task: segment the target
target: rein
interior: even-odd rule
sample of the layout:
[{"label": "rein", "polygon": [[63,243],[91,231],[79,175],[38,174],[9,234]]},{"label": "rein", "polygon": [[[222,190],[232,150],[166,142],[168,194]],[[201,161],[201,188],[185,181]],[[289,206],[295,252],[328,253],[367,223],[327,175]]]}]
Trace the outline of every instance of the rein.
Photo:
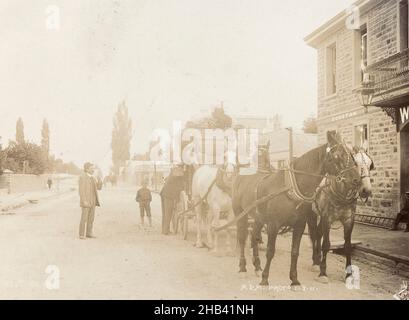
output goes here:
[{"label": "rein", "polygon": [[182,217],[188,213],[192,211],[197,207],[203,203],[207,198],[211,191],[213,187],[216,183],[216,179],[214,179],[214,180],[210,186],[209,187],[206,194],[200,199],[197,203],[190,206],[189,207],[189,208],[178,214],[178,220]]},{"label": "rein", "polygon": [[[294,169],[292,164],[291,167],[287,169],[281,169],[281,170],[289,173],[290,182],[292,187],[291,190],[294,196],[300,201],[311,203],[315,202],[316,197],[318,192],[315,192],[311,197],[303,195],[298,186],[297,179],[296,181],[295,173],[325,179],[339,183],[346,180],[344,174],[349,171],[356,168],[353,166],[348,167],[340,171],[339,175],[334,175],[324,174],[326,175],[319,174],[315,174],[299,170]],[[343,199],[343,195],[338,192],[332,188],[330,189],[337,199]]]},{"label": "rein", "polygon": [[254,202],[244,210],[237,216],[231,221],[220,227],[213,227],[213,231],[218,232],[219,232],[230,227],[234,225],[249,214],[252,210],[274,198],[290,190],[288,187],[284,187],[279,190],[264,197],[259,199]]}]

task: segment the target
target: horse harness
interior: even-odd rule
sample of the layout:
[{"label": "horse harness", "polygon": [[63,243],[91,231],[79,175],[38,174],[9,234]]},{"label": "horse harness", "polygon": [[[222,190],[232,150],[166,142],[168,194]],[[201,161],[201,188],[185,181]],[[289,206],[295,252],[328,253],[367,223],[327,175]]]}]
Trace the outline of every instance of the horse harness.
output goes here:
[{"label": "horse harness", "polygon": [[[326,175],[316,174],[294,169],[293,164],[291,164],[289,169],[280,169],[285,172],[286,177],[284,186],[275,192],[268,195],[262,198],[258,198],[260,184],[266,179],[271,176],[271,174],[264,176],[258,183],[255,189],[255,202],[244,210],[241,214],[235,217],[236,218],[225,225],[221,227],[214,228],[214,231],[218,232],[234,225],[239,221],[250,213],[254,208],[258,214],[258,207],[267,202],[282,194],[286,194],[291,200],[298,202],[296,209],[298,210],[303,203],[309,203],[315,206],[317,205],[317,199],[319,194],[324,191],[324,187],[317,189],[312,196],[303,195],[298,186],[295,175],[295,173],[324,179],[327,181],[334,181],[338,183],[342,182],[346,180],[345,174],[351,170],[355,169],[355,165],[350,166],[349,159],[345,168],[339,171],[337,175],[324,174]],[[350,205],[358,198],[346,199],[343,195],[333,188],[330,182],[329,194],[338,201]],[[345,148],[344,144],[340,144],[332,147],[328,147],[328,153],[334,148],[340,145]]]},{"label": "horse harness", "polygon": [[215,178],[210,185],[205,195],[201,198],[200,198],[198,202],[194,204],[193,203],[189,203],[188,208],[184,211],[180,213],[179,212],[179,217],[183,216],[192,211],[200,205],[201,205],[207,202],[207,198],[209,195],[212,189],[215,185],[219,187],[222,191],[229,195],[229,193],[226,189],[228,186],[225,187],[220,185],[220,183],[225,183],[224,181],[220,181],[220,175],[222,174],[219,172],[224,170],[220,169],[219,169]]}]

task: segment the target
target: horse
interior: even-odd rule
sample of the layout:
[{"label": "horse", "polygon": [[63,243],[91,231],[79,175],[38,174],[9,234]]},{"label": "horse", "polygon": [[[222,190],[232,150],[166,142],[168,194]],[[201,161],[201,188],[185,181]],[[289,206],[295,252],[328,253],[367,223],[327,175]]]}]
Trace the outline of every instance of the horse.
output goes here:
[{"label": "horse", "polygon": [[[347,181],[332,181],[325,178],[321,184],[317,191],[317,197],[312,207],[315,214],[310,215],[311,219],[308,223],[310,232],[310,236],[313,244],[313,270],[319,269],[320,273],[317,281],[328,284],[329,280],[326,271],[327,267],[326,262],[327,254],[330,248],[330,233],[332,222],[339,221],[342,223],[344,231],[344,250],[346,257],[346,279],[350,278],[353,274],[353,270],[351,260],[352,246],[351,241],[354,224],[354,216],[356,209],[358,197],[368,199],[371,195],[371,189],[370,172],[375,169],[374,163],[370,156],[362,149],[353,148],[353,157],[361,177],[361,187],[359,192]],[[317,227],[317,218],[321,219]]]},{"label": "horse", "polygon": [[[192,203],[197,204],[194,209],[196,216],[196,242],[195,247],[200,248],[207,247],[211,249],[212,253],[218,254],[218,233],[213,231],[214,228],[219,226],[222,217],[222,213],[226,213],[228,219],[232,219],[234,215],[232,209],[231,195],[228,190],[222,187],[217,183],[217,179],[222,179],[222,182],[226,187],[231,186],[236,169],[233,163],[228,162],[223,170],[215,166],[204,165],[198,168],[193,175],[192,184]],[[230,252],[233,252],[230,231],[226,229],[227,233],[227,244]],[[202,242],[202,225],[205,226],[207,237],[207,243]]]},{"label": "horse", "polygon": [[[300,286],[297,274],[297,264],[301,239],[306,225],[307,217],[311,212],[311,203],[315,191],[325,175],[333,179],[346,179],[356,185],[360,185],[360,177],[351,155],[341,138],[335,131],[327,132],[327,144],[314,149],[297,159],[291,164],[291,168],[287,171],[281,170],[261,179],[256,177],[237,177],[234,184],[233,193],[233,210],[236,218],[257,199],[269,198],[251,213],[255,220],[252,233],[253,261],[256,272],[261,271],[260,260],[258,256],[258,243],[262,228],[267,225],[268,242],[267,247],[267,260],[263,271],[261,285],[267,287],[271,262],[274,256],[276,239],[282,227],[290,226],[293,230],[291,256],[291,267],[290,271],[291,287]],[[246,272],[245,244],[247,236],[248,220],[248,214],[237,221],[237,232],[240,249],[239,273]],[[287,177],[293,177],[291,187],[287,186]]]}]

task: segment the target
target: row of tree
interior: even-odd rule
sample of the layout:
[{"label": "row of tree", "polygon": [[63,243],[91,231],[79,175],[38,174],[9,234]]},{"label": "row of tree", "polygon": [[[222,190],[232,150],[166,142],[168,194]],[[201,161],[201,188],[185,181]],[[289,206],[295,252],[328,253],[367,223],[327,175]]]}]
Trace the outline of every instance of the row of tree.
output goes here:
[{"label": "row of tree", "polygon": [[50,173],[61,173],[78,174],[80,171],[78,167],[73,163],[64,163],[64,161],[60,159],[56,159],[53,155],[50,155],[50,131],[48,121],[44,118],[41,130],[41,143],[40,145],[27,141],[25,137],[23,120],[19,118],[16,124],[16,128],[15,141],[9,141],[8,146],[4,148],[0,144],[0,174],[7,170],[17,173],[37,174]]}]

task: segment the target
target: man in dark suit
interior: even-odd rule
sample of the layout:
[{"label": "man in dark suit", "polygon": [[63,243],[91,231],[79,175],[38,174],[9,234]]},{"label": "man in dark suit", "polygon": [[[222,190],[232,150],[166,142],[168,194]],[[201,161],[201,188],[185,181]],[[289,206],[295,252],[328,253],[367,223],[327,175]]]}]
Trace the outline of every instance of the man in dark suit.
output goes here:
[{"label": "man in dark suit", "polygon": [[183,169],[179,167],[173,169],[171,173],[167,179],[160,193],[161,197],[162,211],[162,234],[166,235],[170,235],[170,226],[174,213],[176,205],[180,198],[180,193],[184,190],[185,186],[185,182],[183,174]]},{"label": "man in dark suit", "polygon": [[95,213],[95,208],[100,206],[98,195],[98,191],[102,188],[101,184],[97,181],[93,175],[94,171],[94,166],[90,163],[86,163],[84,166],[84,173],[80,176],[79,181],[79,187],[80,205],[82,212],[80,224],[79,229],[79,235],[80,239],[94,238],[93,231],[93,225]]}]

